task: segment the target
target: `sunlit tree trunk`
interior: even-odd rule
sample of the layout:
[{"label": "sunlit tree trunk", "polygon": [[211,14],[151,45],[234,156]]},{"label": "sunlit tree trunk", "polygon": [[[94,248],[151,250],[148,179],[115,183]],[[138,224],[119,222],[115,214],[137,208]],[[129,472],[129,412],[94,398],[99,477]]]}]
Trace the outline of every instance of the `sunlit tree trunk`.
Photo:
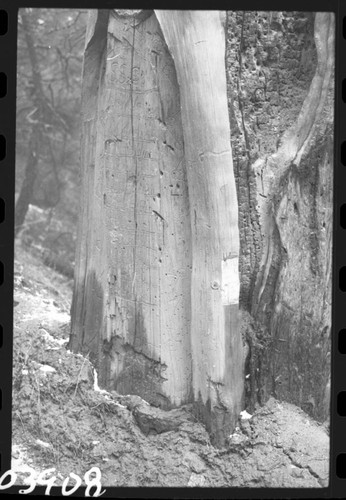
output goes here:
[{"label": "sunlit tree trunk", "polygon": [[239,236],[237,199],[233,171],[226,89],[224,29],[218,12],[156,12],[109,12],[91,13],[86,44],[83,83],[82,192],[70,345],[73,350],[88,353],[98,369],[101,386],[124,393],[138,394],[152,404],[167,408],[194,401],[196,412],[207,425],[214,443],[222,445],[234,427],[241,409],[243,392],[243,359],[238,317],[239,280],[238,271]]},{"label": "sunlit tree trunk", "polygon": [[212,433],[219,440],[231,432],[241,410],[243,387],[243,366],[242,343],[239,326],[239,280],[238,265],[239,251],[238,208],[231,149],[226,84],[225,53],[225,33],[220,11],[157,11],[157,15],[176,67],[180,92],[189,196],[192,246],[191,305],[191,338],[193,369],[192,383],[194,400],[198,402],[199,410]]}]

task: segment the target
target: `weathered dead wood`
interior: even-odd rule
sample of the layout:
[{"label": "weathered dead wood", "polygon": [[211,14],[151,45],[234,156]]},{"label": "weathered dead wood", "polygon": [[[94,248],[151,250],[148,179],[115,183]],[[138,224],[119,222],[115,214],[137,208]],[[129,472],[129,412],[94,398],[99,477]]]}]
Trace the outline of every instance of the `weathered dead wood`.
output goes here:
[{"label": "weathered dead wood", "polygon": [[82,194],[82,228],[79,235],[73,313],[71,344],[74,349],[89,353],[99,369],[100,384],[123,393],[139,394],[148,401],[166,408],[181,404],[189,399],[191,386],[190,311],[191,237],[179,95],[174,66],[155,16],[120,16],[114,11],[106,21],[101,10],[88,28],[83,87]]},{"label": "weathered dead wood", "polygon": [[238,210],[230,141],[230,130],[227,101],[225,65],[225,35],[220,13],[216,11],[156,11],[165,39],[172,54],[177,72],[180,92],[189,195],[192,243],[191,312],[191,337],[193,368],[193,390],[194,398],[215,442],[221,445],[234,426],[241,409],[243,390],[243,358],[238,316],[239,292],[238,260],[239,252]]},{"label": "weathered dead wood", "polygon": [[167,409],[194,399],[197,411],[211,432],[215,444],[223,444],[232,430],[241,409],[243,390],[243,355],[238,320],[239,279],[238,272],[239,236],[237,222],[238,207],[233,172],[226,90],[224,30],[218,13],[185,12],[158,13],[164,36],[155,16],[120,13],[100,11],[91,15],[87,32],[83,90],[82,189],[81,225],[78,237],[77,261],[72,317],[71,349],[89,353],[98,369],[100,384],[121,393],[138,394],[148,401]]}]

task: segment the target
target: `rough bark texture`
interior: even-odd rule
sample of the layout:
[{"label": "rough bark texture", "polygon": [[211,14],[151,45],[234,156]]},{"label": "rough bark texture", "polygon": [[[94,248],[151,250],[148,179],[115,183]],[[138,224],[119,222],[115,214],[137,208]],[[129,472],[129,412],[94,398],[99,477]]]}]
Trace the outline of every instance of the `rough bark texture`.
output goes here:
[{"label": "rough bark texture", "polygon": [[332,234],[333,94],[334,30],[332,14],[312,13],[228,13],[228,52],[229,100],[232,129],[232,140],[236,161],[236,175],[239,199],[241,246],[240,268],[241,274],[241,306],[248,312],[243,314],[243,329],[250,347],[247,368],[250,378],[248,401],[252,406],[257,402],[263,403],[271,394],[301,406],[315,417],[324,420],[329,412],[329,400],[331,301],[331,248]]},{"label": "rough bark texture", "polygon": [[[243,392],[243,357],[238,315],[239,286],[238,265],[239,244],[237,199],[232,164],[225,70],[225,33],[218,13],[158,13],[164,36],[154,13],[112,11],[108,14],[102,11],[91,13],[87,35],[83,81],[82,195],[70,345],[73,350],[88,353],[98,369],[101,385],[122,393],[137,394],[149,402],[166,409],[193,401],[198,414],[206,424],[216,444],[222,444],[233,429],[241,409]],[[173,15],[177,30],[174,34],[168,29]]]}]

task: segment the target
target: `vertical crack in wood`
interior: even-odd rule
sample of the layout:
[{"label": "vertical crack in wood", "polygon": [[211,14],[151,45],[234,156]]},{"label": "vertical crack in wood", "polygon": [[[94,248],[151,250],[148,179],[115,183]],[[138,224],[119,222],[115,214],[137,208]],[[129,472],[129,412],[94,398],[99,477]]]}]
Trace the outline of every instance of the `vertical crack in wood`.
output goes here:
[{"label": "vertical crack in wood", "polygon": [[[237,168],[236,177],[239,205],[239,220],[241,255],[240,254],[241,276],[240,303],[242,307],[250,308],[253,287],[255,279],[255,274],[259,264],[260,258],[259,254],[260,250],[258,241],[259,223],[256,207],[256,200],[257,196],[255,188],[255,181],[251,166],[252,159],[249,133],[246,124],[245,112],[242,94],[243,60],[242,52],[244,45],[244,29],[246,13],[242,11],[241,18],[241,28],[238,55],[238,67],[237,72],[238,76],[234,84],[237,90],[237,99],[240,117],[240,121],[238,129],[242,134],[244,139],[240,151],[237,151],[237,140],[234,141],[235,153],[235,163]],[[242,161],[240,168],[239,163],[239,158],[244,148],[246,159]],[[227,13],[227,30],[228,32],[229,15]],[[230,112],[234,112],[230,103]],[[250,247],[252,251],[246,252]],[[225,58],[227,63],[228,57]]]},{"label": "vertical crack in wood", "polygon": [[138,217],[137,210],[138,188],[138,163],[136,147],[134,135],[134,117],[133,92],[134,94],[133,83],[134,55],[135,49],[135,29],[136,31],[135,17],[133,17],[132,31],[133,30],[132,36],[131,57],[130,80],[130,89],[131,111],[130,109],[131,117],[131,128],[132,148],[134,155],[135,164],[134,195],[134,214],[135,232],[134,237],[133,260],[133,273],[132,292],[134,296],[134,333],[133,344],[136,345],[137,331],[138,326],[137,323],[137,296],[135,288],[136,274],[137,245],[138,233]]}]

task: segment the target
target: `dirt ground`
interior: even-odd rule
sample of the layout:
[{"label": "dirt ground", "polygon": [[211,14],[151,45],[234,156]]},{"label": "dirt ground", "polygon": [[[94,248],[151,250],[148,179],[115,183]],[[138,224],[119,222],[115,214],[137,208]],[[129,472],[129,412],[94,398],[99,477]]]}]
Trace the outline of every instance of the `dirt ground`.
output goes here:
[{"label": "dirt ground", "polygon": [[329,471],[329,435],[326,427],[314,421],[299,408],[272,398],[252,415],[241,413],[237,427],[225,449],[214,449],[203,425],[195,421],[188,406],[168,413],[151,407],[137,396],[122,396],[99,389],[94,369],[86,358],[72,353],[66,349],[69,333],[69,311],[72,293],[72,281],[44,266],[42,262],[18,244],[16,248],[15,273],[13,404],[12,469],[18,474],[18,481],[23,485],[30,472],[36,476],[45,469],[53,468],[57,486],[72,472],[82,477],[93,466],[100,468],[103,486],[148,486],[257,487],[327,487]]}]

